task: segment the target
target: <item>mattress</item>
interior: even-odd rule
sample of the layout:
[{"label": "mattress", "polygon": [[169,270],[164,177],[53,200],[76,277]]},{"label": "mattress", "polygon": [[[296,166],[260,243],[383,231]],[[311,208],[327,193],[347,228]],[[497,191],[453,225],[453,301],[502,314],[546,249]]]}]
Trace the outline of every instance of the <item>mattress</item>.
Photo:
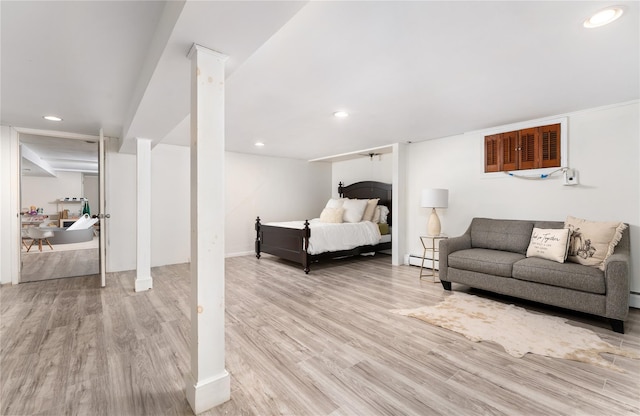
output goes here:
[{"label": "mattress", "polygon": [[[381,237],[379,229],[377,225],[369,221],[365,221],[356,223],[330,223],[322,222],[318,219],[309,220],[309,227],[311,231],[307,253],[312,255],[321,253],[345,250],[349,250],[359,246],[374,245],[381,243]],[[304,221],[290,221],[288,222],[277,222],[267,223],[263,225],[299,229],[304,229]]]}]

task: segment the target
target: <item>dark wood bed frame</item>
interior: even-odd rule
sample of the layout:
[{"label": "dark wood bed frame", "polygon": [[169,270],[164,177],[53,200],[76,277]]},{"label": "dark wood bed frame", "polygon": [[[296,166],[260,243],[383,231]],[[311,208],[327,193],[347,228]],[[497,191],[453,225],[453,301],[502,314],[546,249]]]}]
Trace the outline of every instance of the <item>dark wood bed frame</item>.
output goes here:
[{"label": "dark wood bed frame", "polygon": [[[262,252],[301,264],[305,273],[309,273],[311,263],[321,260],[362,254],[391,249],[393,243],[389,242],[374,245],[361,246],[350,250],[335,251],[311,255],[307,253],[311,233],[308,220],[305,221],[303,229],[295,229],[261,224],[259,216],[255,224],[256,235],[255,246],[256,258],[260,258]],[[345,186],[340,182],[338,188],[339,197],[363,199],[369,199],[380,198],[379,205],[386,205],[389,209],[388,222],[391,226],[392,185],[373,181],[364,181]]]}]

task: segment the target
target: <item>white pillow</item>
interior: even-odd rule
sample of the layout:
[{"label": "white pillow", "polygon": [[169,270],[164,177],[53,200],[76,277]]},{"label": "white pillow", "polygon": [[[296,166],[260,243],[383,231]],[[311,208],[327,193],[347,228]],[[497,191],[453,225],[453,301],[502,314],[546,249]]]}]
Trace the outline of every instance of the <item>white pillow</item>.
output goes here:
[{"label": "white pillow", "polygon": [[344,209],[342,208],[324,208],[320,215],[320,221],[327,223],[342,223],[343,219]]},{"label": "white pillow", "polygon": [[387,217],[389,213],[389,208],[383,205],[382,205],[378,207],[380,208],[380,216],[379,223],[386,224],[387,222]]},{"label": "white pillow", "polygon": [[571,231],[565,228],[561,229],[549,229],[533,228],[531,239],[526,255],[528,257],[536,257],[550,260],[562,263],[566,260]]},{"label": "white pillow", "polygon": [[343,221],[353,223],[361,221],[368,202],[368,200],[364,199],[346,199],[343,204],[344,212]]},{"label": "white pillow", "polygon": [[366,208],[363,214],[362,221],[372,221],[374,216],[379,199],[380,198],[375,198],[377,199],[370,199],[368,200]]},{"label": "white pillow", "polygon": [[325,207],[326,208],[333,208],[333,209],[342,207],[345,200],[345,198],[336,199],[332,198],[330,199],[329,199]]}]

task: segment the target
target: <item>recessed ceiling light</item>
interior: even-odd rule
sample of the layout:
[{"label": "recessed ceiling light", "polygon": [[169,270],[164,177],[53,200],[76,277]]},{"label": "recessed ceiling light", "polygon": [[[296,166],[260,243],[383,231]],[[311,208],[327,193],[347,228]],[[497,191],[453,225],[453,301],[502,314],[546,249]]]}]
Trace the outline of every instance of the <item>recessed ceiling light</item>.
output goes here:
[{"label": "recessed ceiling light", "polygon": [[614,6],[602,10],[596,13],[585,21],[583,25],[587,28],[594,28],[603,26],[612,22],[619,18],[623,14],[624,10],[618,6]]},{"label": "recessed ceiling light", "polygon": [[257,147],[263,147],[266,145],[262,142],[256,142],[254,145]]},{"label": "recessed ceiling light", "polygon": [[47,116],[43,116],[43,118],[49,121],[55,121],[57,122],[62,121],[62,118],[56,116],[48,115]]},{"label": "recessed ceiling light", "polygon": [[349,115],[350,114],[345,111],[337,111],[333,113],[334,116],[338,118],[345,118],[349,116]]}]

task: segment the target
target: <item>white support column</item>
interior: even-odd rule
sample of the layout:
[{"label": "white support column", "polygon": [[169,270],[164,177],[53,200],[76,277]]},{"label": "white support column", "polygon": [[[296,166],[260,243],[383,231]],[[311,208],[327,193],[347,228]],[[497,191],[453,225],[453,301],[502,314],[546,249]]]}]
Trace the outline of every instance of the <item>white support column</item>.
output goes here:
[{"label": "white support column", "polygon": [[407,233],[407,224],[405,219],[406,215],[401,215],[400,213],[406,212],[406,173],[405,169],[407,156],[407,145],[403,143],[395,143],[393,146],[393,175],[392,182],[393,190],[392,213],[393,218],[392,237],[393,244],[392,249],[392,265],[402,265],[404,253],[408,253],[406,239],[404,237]]},{"label": "white support column", "polygon": [[225,308],[224,221],[220,220],[225,217],[224,188],[224,101],[225,63],[227,56],[194,44],[188,55],[192,62],[191,76],[191,270],[191,372],[186,377],[186,398],[197,415],[230,399],[230,377],[225,368]]},{"label": "white support column", "polygon": [[135,282],[135,292],[145,291],[151,289],[153,285],[150,268],[151,228],[151,140],[142,138],[136,138],[137,154],[136,152],[137,186],[137,270]]}]

